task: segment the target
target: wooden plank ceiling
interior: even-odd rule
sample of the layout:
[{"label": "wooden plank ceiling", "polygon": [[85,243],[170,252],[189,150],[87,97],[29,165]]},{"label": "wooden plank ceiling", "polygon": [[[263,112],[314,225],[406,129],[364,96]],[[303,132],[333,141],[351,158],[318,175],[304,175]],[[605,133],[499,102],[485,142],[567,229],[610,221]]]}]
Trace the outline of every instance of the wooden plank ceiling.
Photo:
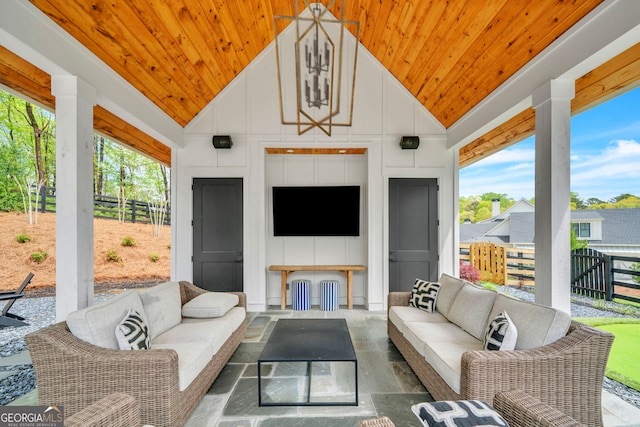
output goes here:
[{"label": "wooden plank ceiling", "polygon": [[[446,127],[450,126],[603,0],[496,0],[488,1],[466,0],[345,0],[344,19],[360,21],[362,44]],[[274,39],[274,15],[293,16],[294,10],[293,0],[180,0],[164,1],[142,0],[30,0],[34,4],[144,94],[183,127],[196,115]],[[335,16],[340,16],[342,1],[336,1],[330,9]],[[305,6],[300,0],[300,11]]]},{"label": "wooden plank ceiling", "polygon": [[[338,17],[343,11],[345,19],[360,21],[361,43],[447,128],[455,122],[599,4],[601,0],[345,0],[344,8],[339,0],[328,5],[332,13]],[[294,1],[299,1],[300,11],[305,7],[302,0],[136,0],[29,0],[38,8],[129,82],[179,124],[184,127],[274,39],[274,16],[294,16]],[[321,0],[326,6],[330,0]]]}]

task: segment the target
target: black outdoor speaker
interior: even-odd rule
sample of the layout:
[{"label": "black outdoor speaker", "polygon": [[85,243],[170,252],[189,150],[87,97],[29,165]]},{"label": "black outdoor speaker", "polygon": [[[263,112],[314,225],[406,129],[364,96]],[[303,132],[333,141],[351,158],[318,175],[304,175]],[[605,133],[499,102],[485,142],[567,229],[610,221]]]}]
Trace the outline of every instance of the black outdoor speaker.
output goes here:
[{"label": "black outdoor speaker", "polygon": [[400,142],[400,147],[403,149],[417,149],[419,145],[420,141],[418,136],[403,136]]},{"label": "black outdoor speaker", "polygon": [[213,146],[217,149],[229,149],[232,147],[233,143],[229,135],[214,135],[213,138]]}]

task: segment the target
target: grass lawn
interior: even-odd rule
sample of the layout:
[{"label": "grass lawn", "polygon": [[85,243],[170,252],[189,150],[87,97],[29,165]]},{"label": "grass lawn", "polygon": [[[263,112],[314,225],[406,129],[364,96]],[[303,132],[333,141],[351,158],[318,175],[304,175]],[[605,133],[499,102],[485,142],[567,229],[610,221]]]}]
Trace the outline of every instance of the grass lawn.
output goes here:
[{"label": "grass lawn", "polygon": [[638,353],[640,353],[640,319],[620,318],[575,318],[574,320],[611,333],[615,335],[615,337],[609,357],[606,370],[606,376],[614,380],[624,384],[636,390],[640,390],[640,365],[638,362]]}]

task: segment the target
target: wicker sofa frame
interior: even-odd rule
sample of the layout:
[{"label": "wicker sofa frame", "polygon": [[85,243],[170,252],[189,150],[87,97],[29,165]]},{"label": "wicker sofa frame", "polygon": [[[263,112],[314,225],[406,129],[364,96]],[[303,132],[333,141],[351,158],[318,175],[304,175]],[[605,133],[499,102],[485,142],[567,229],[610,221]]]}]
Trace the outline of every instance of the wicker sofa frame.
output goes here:
[{"label": "wicker sofa frame", "polygon": [[[39,405],[63,405],[68,417],[112,393],[127,393],[139,401],[142,424],[148,424],[158,427],[169,427],[182,426],[190,414],[213,383],[246,334],[248,322],[246,318],[200,373],[185,390],[179,392],[178,367],[178,356],[175,351],[167,349],[153,349],[141,351],[127,351],[107,349],[89,344],[77,338],[69,331],[66,322],[61,322],[25,336],[35,370]],[[181,304],[185,303],[206,291],[188,282],[180,282]],[[246,294],[236,293],[239,297],[239,306],[246,308]]]},{"label": "wicker sofa frame", "polygon": [[[469,351],[463,354],[461,361],[461,393],[456,393],[414,348],[390,320],[388,326],[388,336],[435,400],[464,400],[477,399],[493,403],[495,394],[518,389],[565,414],[583,424],[591,426],[602,426],[601,394],[605,367],[614,336],[610,334],[573,321],[566,336],[546,346],[528,350],[504,351]],[[410,292],[391,292],[388,296],[388,307],[409,305]]]}]

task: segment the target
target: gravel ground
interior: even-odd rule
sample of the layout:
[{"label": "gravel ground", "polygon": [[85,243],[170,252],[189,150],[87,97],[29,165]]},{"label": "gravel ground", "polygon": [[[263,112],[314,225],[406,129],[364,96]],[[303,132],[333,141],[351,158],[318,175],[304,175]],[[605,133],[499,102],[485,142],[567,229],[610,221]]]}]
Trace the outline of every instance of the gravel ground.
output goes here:
[{"label": "gravel ground", "polygon": [[[27,349],[23,336],[29,333],[52,324],[55,320],[55,296],[38,296],[25,298],[16,301],[11,310],[12,313],[28,318],[29,325],[17,328],[0,327],[0,357],[7,357]],[[0,375],[5,371],[12,371],[13,374],[0,381],[0,405],[4,405],[35,388],[35,377],[31,365],[0,367]],[[629,309],[629,307],[611,302],[597,302],[597,308],[592,306],[593,300],[581,297],[573,297],[572,304],[572,317],[617,317],[640,318],[640,309]],[[635,406],[640,408],[640,392],[632,389],[615,381],[605,378],[603,388]],[[116,286],[110,284],[102,287],[96,287],[95,302],[100,302],[110,297],[114,292],[114,288],[121,289],[134,287],[133,283]],[[534,294],[514,288],[500,288],[499,290],[525,300],[534,301]],[[151,282],[142,284],[136,284],[135,287],[144,287],[156,284]],[[47,295],[45,291],[39,293]]]}]

